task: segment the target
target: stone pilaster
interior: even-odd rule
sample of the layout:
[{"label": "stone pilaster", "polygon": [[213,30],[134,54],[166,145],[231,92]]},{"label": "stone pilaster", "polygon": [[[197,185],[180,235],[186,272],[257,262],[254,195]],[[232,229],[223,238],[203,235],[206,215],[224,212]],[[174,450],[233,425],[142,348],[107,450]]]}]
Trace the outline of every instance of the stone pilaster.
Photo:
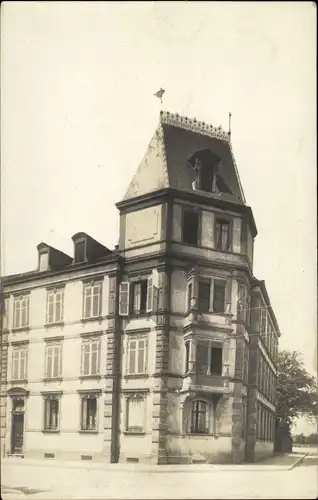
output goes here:
[{"label": "stone pilaster", "polygon": [[109,461],[113,463],[119,461],[119,435],[121,410],[120,405],[121,377],[121,340],[122,334],[121,323],[121,319],[118,313],[119,287],[117,286],[119,281],[117,275],[110,275],[109,280],[108,328],[106,332],[107,336],[106,371],[106,383],[104,405],[104,419],[105,441],[108,445]]},{"label": "stone pilaster", "polygon": [[[0,456],[4,457],[7,450],[5,450],[6,421],[7,411],[7,380],[8,358],[8,333],[2,331],[2,324],[0,333],[1,337],[1,346],[0,359],[1,363],[0,368],[1,373],[0,374],[0,439],[1,445]],[[2,317],[0,322],[2,323]]]}]

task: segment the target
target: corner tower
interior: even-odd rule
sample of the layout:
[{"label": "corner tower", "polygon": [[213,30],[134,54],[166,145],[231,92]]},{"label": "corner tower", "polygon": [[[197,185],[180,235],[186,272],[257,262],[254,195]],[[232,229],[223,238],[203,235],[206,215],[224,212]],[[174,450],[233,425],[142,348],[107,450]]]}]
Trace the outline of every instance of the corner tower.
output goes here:
[{"label": "corner tower", "polygon": [[249,342],[250,315],[249,308],[253,276],[253,245],[257,231],[251,208],[246,205],[228,133],[207,124],[161,111],[159,125],[122,201],[117,204],[120,214],[120,233],[118,250],[124,261],[123,277],[119,293],[119,312],[122,318],[123,363],[121,404],[123,417],[120,432],[121,460],[133,459],[165,463],[197,461],[242,461],[245,456],[247,431]]}]

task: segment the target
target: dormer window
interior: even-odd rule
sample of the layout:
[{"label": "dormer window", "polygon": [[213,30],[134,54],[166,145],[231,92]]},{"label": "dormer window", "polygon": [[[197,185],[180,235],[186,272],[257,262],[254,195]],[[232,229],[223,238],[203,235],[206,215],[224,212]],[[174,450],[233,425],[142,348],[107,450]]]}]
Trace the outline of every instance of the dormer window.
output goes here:
[{"label": "dormer window", "polygon": [[75,243],[75,263],[80,263],[86,261],[86,241],[84,240],[82,240]]},{"label": "dormer window", "polygon": [[42,252],[44,253],[40,253],[39,258],[39,269],[40,271],[44,271],[48,269],[49,265],[49,257],[48,252]]},{"label": "dormer window", "polygon": [[231,193],[231,191],[224,180],[220,175],[221,158],[210,150],[202,150],[197,152],[188,160],[194,171],[194,179],[192,183],[193,189],[217,194],[222,193]]}]

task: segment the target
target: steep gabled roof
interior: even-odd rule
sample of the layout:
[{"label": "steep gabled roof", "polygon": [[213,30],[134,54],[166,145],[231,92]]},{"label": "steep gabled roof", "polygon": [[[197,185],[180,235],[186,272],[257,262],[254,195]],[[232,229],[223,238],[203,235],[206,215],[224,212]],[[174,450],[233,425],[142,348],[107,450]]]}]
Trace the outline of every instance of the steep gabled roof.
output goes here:
[{"label": "steep gabled roof", "polygon": [[[193,191],[194,170],[189,160],[196,152],[209,150],[221,159],[220,175],[224,183],[229,187],[231,194],[225,193],[214,195],[241,204],[245,204],[245,199],[233,153],[230,140],[230,135],[219,127],[215,127],[196,120],[165,112],[161,112],[159,125],[148,147],[147,151],[134,176],[125,195],[124,200],[162,189],[169,188],[184,191]],[[213,193],[202,193],[202,195],[213,196]]]}]

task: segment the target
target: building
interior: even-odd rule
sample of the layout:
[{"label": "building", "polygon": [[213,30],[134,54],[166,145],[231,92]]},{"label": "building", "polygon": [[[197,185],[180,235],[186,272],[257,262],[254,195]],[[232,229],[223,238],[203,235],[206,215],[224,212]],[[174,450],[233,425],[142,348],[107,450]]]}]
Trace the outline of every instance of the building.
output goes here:
[{"label": "building", "polygon": [[231,146],[230,135],[219,128],[162,111],[159,125],[122,201],[117,204],[120,215],[119,245],[111,251],[84,233],[73,235],[74,254],[72,258],[42,242],[38,247],[38,270],[2,278],[6,305],[2,329],[2,381],[1,412],[2,454],[44,458],[169,463],[251,461],[272,453],[274,433],[276,358],[280,332],[264,283],[253,276],[253,246],[257,231],[251,208],[246,204]]}]

